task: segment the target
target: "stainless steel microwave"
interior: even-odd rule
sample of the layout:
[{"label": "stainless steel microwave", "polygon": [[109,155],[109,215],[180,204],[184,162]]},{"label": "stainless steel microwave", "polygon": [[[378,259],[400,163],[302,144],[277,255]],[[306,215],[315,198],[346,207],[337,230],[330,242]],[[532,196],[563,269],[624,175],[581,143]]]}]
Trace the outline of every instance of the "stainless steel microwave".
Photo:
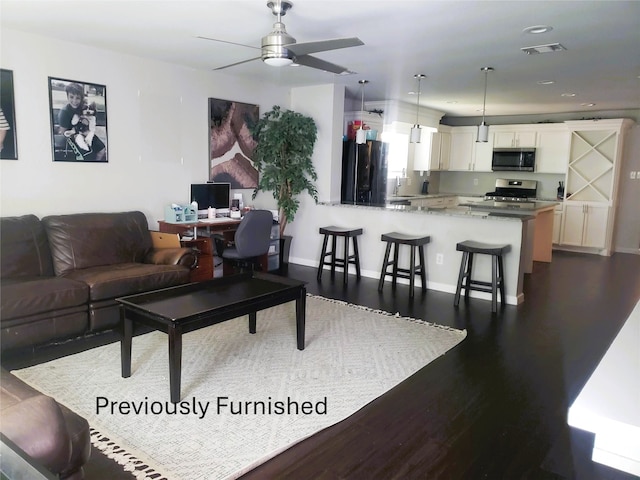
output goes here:
[{"label": "stainless steel microwave", "polygon": [[526,171],[531,172],[535,171],[535,148],[496,148],[493,150],[492,163],[492,171]]}]

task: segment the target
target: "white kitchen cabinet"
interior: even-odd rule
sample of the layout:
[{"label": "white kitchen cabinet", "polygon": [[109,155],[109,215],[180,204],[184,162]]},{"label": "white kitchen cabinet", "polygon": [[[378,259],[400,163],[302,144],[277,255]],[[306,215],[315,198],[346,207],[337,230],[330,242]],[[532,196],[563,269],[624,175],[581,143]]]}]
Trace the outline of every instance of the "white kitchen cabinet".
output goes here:
[{"label": "white kitchen cabinet", "polygon": [[493,137],[494,143],[494,147],[499,148],[535,148],[537,145],[537,134],[536,130],[512,131],[500,129],[495,129]]},{"label": "white kitchen cabinet", "polygon": [[488,142],[474,142],[474,155],[472,165],[472,170],[479,172],[492,172],[492,164],[493,146],[491,135]]},{"label": "white kitchen cabinet", "polygon": [[421,142],[414,144],[414,155],[413,170],[420,171],[435,171],[446,170],[449,164],[450,136],[449,132],[431,132],[423,130],[421,137]]},{"label": "white kitchen cabinet", "polygon": [[591,204],[580,202],[565,202],[563,214],[562,237],[560,243],[564,245],[595,248],[605,248],[606,242],[607,225],[610,207],[606,205],[595,204]]},{"label": "white kitchen cabinet", "polygon": [[450,140],[449,171],[468,171],[491,172],[491,166],[493,147],[493,143],[491,135],[488,142],[476,142],[477,131],[477,127],[453,127],[451,130]]},{"label": "white kitchen cabinet", "polygon": [[567,128],[563,125],[559,125],[551,130],[542,130],[538,132],[538,145],[536,151],[536,165],[535,169],[537,173],[551,173],[566,174],[569,158],[571,134]]},{"label": "white kitchen cabinet", "polygon": [[563,215],[563,204],[561,203],[557,205],[554,211],[553,231],[552,236],[552,243],[556,245],[560,243],[561,239],[561,235]]},{"label": "white kitchen cabinet", "polygon": [[451,141],[451,136],[450,132],[439,132],[440,140],[440,147],[439,170],[448,170],[450,163]]},{"label": "white kitchen cabinet", "polygon": [[455,127],[451,129],[451,139],[449,162],[449,166],[448,170],[453,171],[471,171],[474,157],[475,141],[475,127]]},{"label": "white kitchen cabinet", "polygon": [[633,121],[626,119],[613,119],[592,121],[565,121],[571,135],[569,157],[565,183],[565,197],[560,246],[585,247],[598,249],[600,254],[610,255],[612,251],[614,224],[614,213],[616,209],[624,139],[627,130],[633,125]]},{"label": "white kitchen cabinet", "polygon": [[554,214],[553,232],[552,237],[552,243],[555,244],[559,244],[560,242],[560,237],[562,218],[562,212],[557,212],[557,210]]}]

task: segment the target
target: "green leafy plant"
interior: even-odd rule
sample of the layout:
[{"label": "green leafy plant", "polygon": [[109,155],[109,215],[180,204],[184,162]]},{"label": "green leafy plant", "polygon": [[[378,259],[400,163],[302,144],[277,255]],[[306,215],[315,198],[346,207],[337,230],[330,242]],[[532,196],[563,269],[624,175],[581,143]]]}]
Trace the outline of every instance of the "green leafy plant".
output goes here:
[{"label": "green leafy plant", "polygon": [[317,136],[317,126],[312,118],[290,110],[283,110],[276,105],[262,116],[251,130],[257,145],[253,153],[253,162],[259,173],[259,183],[253,194],[254,199],[259,191],[272,191],[279,210],[280,234],[282,239],[286,225],[293,220],[299,206],[298,195],[306,191],[317,202],[317,191],[314,182],[318,177],[312,162],[312,156]]}]

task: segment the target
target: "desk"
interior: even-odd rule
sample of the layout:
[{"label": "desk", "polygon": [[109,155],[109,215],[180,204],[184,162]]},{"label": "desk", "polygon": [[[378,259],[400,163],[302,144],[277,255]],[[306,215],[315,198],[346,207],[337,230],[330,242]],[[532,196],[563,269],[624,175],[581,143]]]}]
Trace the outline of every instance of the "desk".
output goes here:
[{"label": "desk", "polygon": [[[191,223],[172,223],[161,220],[158,221],[160,232],[169,233],[176,233],[182,236],[185,234],[193,234],[194,230],[205,230],[204,234],[200,233],[200,236],[192,241],[184,241],[183,245],[196,247],[201,253],[194,273],[190,279],[192,281],[201,281],[210,279],[214,277],[213,260],[214,249],[211,234],[221,233],[227,241],[232,241],[241,219],[223,218],[216,218],[214,222],[208,221],[204,219]],[[260,265],[263,272],[268,272],[268,255],[265,254],[260,260]],[[234,273],[232,268],[225,263],[223,266],[223,277]],[[205,245],[199,244],[195,244],[195,242],[202,242],[203,239],[206,243]],[[209,272],[208,265],[210,261],[211,268]],[[201,265],[201,263],[207,263],[207,266]]]}]

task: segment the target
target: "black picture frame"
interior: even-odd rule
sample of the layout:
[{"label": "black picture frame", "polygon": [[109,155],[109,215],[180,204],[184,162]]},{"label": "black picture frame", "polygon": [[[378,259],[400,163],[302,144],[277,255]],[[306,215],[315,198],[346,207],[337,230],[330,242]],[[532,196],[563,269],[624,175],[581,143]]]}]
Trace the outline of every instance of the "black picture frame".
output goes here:
[{"label": "black picture frame", "polygon": [[17,149],[17,134],[15,117],[15,101],[14,92],[13,71],[5,69],[0,69],[0,109],[2,116],[0,119],[0,159],[7,160],[18,160]]},{"label": "black picture frame", "polygon": [[259,106],[251,104],[214,98],[209,98],[209,180],[213,182],[221,182],[230,183],[232,189],[257,189],[259,174],[252,161],[253,153],[256,143],[249,130],[259,121]]},{"label": "black picture frame", "polygon": [[48,77],[49,95],[51,118],[52,149],[53,161],[104,163],[108,162],[107,117],[107,93],[105,85],[52,77]]}]

